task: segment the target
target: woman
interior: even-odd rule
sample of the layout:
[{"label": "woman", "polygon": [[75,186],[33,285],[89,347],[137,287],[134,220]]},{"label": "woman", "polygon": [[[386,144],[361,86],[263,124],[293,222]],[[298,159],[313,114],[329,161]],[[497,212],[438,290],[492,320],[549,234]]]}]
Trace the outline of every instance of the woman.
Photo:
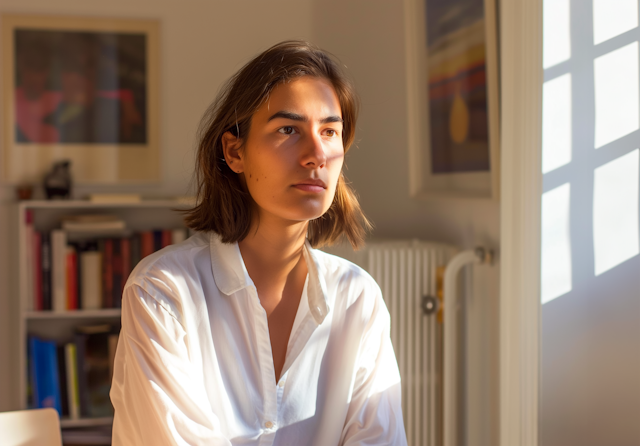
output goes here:
[{"label": "woman", "polygon": [[389,336],[389,317],[378,286],[363,270],[344,260],[313,249],[345,236],[355,247],[361,243],[368,224],[342,174],[344,155],[354,139],[357,105],[355,91],[329,55],[304,42],[290,41],[278,44],[259,55],[233,76],[202,122],[197,159],[198,205],[187,213],[186,224],[199,232],[188,240],[145,258],[130,276],[123,294],[122,323],[111,395],[115,410],[113,445],[406,445],[400,405],[400,378]]}]

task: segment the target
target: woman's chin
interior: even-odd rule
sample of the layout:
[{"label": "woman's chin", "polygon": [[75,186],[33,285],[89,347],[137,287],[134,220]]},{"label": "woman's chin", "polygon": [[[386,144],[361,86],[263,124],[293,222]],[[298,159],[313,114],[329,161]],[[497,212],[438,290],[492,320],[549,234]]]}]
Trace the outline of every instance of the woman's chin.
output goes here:
[{"label": "woman's chin", "polygon": [[307,207],[303,208],[299,208],[289,212],[283,213],[282,216],[286,219],[291,221],[302,222],[313,220],[321,217],[326,211],[323,207],[316,207],[312,208]]}]

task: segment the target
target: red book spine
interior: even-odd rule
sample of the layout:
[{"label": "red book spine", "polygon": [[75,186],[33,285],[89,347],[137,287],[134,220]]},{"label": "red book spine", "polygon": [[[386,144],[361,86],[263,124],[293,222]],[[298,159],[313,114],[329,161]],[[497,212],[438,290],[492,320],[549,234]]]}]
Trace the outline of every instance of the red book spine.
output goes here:
[{"label": "red book spine", "polygon": [[77,310],[78,308],[78,291],[79,293],[78,286],[78,255],[75,249],[71,256],[71,278],[72,300],[72,309]]},{"label": "red book spine", "polygon": [[154,252],[154,248],[153,233],[150,231],[145,231],[141,233],[141,257],[143,258],[153,253]]},{"label": "red book spine", "polygon": [[34,232],[33,237],[33,245],[32,245],[34,253],[33,260],[34,258],[34,269],[35,295],[34,309],[37,311],[42,311],[44,306],[43,303],[42,272],[42,234],[39,232]]},{"label": "red book spine", "polygon": [[172,237],[171,230],[165,229],[166,230],[162,230],[162,248],[171,245],[171,239]]},{"label": "red book spine", "polygon": [[122,293],[127,280],[131,272],[131,240],[128,238],[122,238],[121,241],[122,268],[122,286],[120,292]]},{"label": "red book spine", "polygon": [[76,252],[71,250],[67,252],[66,261],[67,290],[67,310],[78,310],[77,299],[77,256]]},{"label": "red book spine", "polygon": [[37,310],[37,300],[35,291],[36,283],[34,264],[34,235],[33,210],[25,209],[25,234],[24,246],[27,264],[26,267],[27,282],[25,291],[27,295],[29,309]]},{"label": "red book spine", "polygon": [[113,308],[113,239],[107,239],[104,243],[103,263],[104,279],[103,302],[103,308]]}]

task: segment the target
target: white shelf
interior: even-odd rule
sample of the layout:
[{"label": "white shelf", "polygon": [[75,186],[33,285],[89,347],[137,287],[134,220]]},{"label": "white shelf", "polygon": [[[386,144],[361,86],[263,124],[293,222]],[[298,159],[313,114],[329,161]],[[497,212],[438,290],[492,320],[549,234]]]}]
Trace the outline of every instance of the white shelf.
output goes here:
[{"label": "white shelf", "polygon": [[34,319],[72,319],[95,318],[119,318],[121,314],[121,309],[98,309],[96,310],[79,310],[57,311],[30,311],[24,313],[24,317],[29,320]]},{"label": "white shelf", "polygon": [[76,419],[62,418],[60,421],[61,428],[75,428],[84,427],[103,426],[110,425],[114,422],[112,417],[102,417],[100,418],[84,418]]},{"label": "white shelf", "polygon": [[194,203],[188,203],[178,200],[143,200],[137,203],[95,203],[88,200],[25,200],[20,202],[21,207],[28,209],[59,209],[90,208],[98,209],[111,208],[171,208],[169,207],[185,208],[192,207]]},{"label": "white shelf", "polygon": [[[11,294],[18,301],[14,308],[18,335],[15,339],[18,355],[14,373],[17,378],[18,391],[21,396],[21,408],[26,409],[28,405],[27,392],[28,382],[27,355],[29,334],[64,343],[71,340],[77,326],[98,323],[116,324],[121,316],[120,308],[110,309],[54,311],[27,311],[31,304],[28,277],[28,258],[26,246],[26,210],[33,210],[33,220],[36,231],[47,232],[60,227],[60,221],[63,216],[70,214],[80,214],[86,211],[90,213],[110,213],[125,221],[130,231],[145,231],[159,229],[171,229],[184,226],[181,215],[171,209],[186,210],[194,205],[178,199],[143,200],[137,203],[93,203],[88,200],[28,200],[17,202],[14,209],[18,232],[15,243],[12,249],[16,262],[12,262],[11,276],[15,275],[18,279],[12,285]],[[68,428],[111,426],[113,417],[70,419],[66,417],[61,420],[61,427]]]}]

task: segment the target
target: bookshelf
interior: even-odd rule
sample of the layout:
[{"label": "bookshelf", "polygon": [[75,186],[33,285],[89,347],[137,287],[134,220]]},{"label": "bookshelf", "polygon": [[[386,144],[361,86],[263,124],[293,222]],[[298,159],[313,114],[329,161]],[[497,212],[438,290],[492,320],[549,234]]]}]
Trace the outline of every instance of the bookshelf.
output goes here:
[{"label": "bookshelf", "polygon": [[[27,213],[31,214],[31,221],[36,232],[47,233],[60,227],[62,218],[75,215],[102,214],[113,215],[126,223],[126,231],[85,233],[84,237],[116,237],[127,236],[147,231],[184,228],[183,218],[181,214],[172,210],[190,208],[192,204],[174,200],[144,200],[138,203],[93,203],[86,200],[58,200],[56,201],[24,201],[16,204],[15,209],[18,236],[15,245],[17,262],[13,289],[16,300],[17,356],[16,379],[21,408],[26,410],[29,404],[27,390],[29,380],[28,359],[28,338],[32,336],[56,341],[56,343],[63,344],[72,340],[78,326],[88,326],[98,324],[118,324],[121,312],[119,308],[75,309],[67,309],[59,311],[34,309],[33,299],[34,293],[31,279],[35,274],[29,269],[34,261],[32,257],[33,252],[28,250],[29,230],[27,226]],[[62,429],[85,428],[107,426],[112,423],[112,417],[84,417],[74,418],[62,417],[61,422]]]}]

